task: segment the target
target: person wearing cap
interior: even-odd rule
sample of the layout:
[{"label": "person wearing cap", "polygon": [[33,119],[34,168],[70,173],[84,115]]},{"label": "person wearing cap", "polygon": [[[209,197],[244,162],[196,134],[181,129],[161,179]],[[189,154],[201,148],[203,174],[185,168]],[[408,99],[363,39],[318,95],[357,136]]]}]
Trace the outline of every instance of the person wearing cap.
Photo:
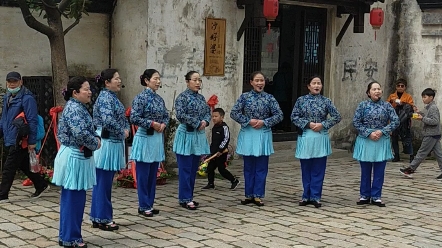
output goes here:
[{"label": "person wearing cap", "polygon": [[[35,149],[37,132],[38,118],[37,104],[32,92],[23,86],[21,75],[17,72],[11,72],[6,75],[7,92],[3,98],[3,107],[0,122],[0,138],[4,138],[4,144],[8,150],[8,154],[2,172],[2,180],[0,186],[0,203],[9,201],[9,193],[17,170],[20,169],[32,181],[36,191],[31,196],[31,198],[38,198],[44,192],[50,188],[49,186],[39,174],[31,172],[29,168],[29,153]],[[23,112],[29,129],[27,135],[27,146],[23,147],[17,127],[13,123],[14,119]]]},{"label": "person wearing cap", "polygon": [[403,148],[403,152],[410,155],[410,162],[414,159],[413,152],[412,140],[411,131],[411,119],[413,112],[414,106],[414,102],[412,96],[406,92],[407,85],[407,81],[404,79],[398,79],[396,82],[396,91],[388,96],[387,101],[392,105],[400,119],[400,126],[392,132],[391,138],[394,155],[392,162],[400,162],[399,150],[399,146],[398,142],[400,137],[402,142]]}]

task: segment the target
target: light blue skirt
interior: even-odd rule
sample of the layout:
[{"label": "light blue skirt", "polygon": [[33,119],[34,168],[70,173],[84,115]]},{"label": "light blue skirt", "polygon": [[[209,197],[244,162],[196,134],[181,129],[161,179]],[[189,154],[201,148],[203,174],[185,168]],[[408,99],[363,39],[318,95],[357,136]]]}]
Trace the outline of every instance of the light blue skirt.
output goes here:
[{"label": "light blue skirt", "polygon": [[[96,168],[101,169],[108,171],[119,171],[125,167],[125,153],[124,140],[119,140],[115,138],[111,137],[108,139],[101,139],[101,148],[95,151],[94,152],[94,156],[95,164]],[[101,129],[99,129],[95,132],[99,135],[101,135]]]},{"label": "light blue skirt", "polygon": [[173,145],[173,150],[176,154],[188,156],[189,155],[205,155],[210,154],[209,144],[206,135],[205,130],[196,130],[192,132],[187,132],[185,124],[180,124],[177,129],[176,132]]},{"label": "light blue skirt", "polygon": [[240,155],[247,156],[268,156],[274,153],[273,144],[272,132],[270,128],[263,127],[259,129],[256,129],[249,125],[244,128],[241,128],[238,137],[236,153]]},{"label": "light blue skirt", "polygon": [[153,135],[146,135],[146,129],[142,127],[139,127],[134,137],[131,151],[130,160],[148,163],[165,161],[164,143],[163,138],[163,133],[159,133],[155,131]]},{"label": "light blue skirt", "polygon": [[358,135],[354,149],[353,158],[359,161],[368,162],[380,162],[389,160],[393,158],[393,155],[390,142],[390,136],[383,135],[378,141],[374,141],[368,138],[362,137]]},{"label": "light blue skirt", "polygon": [[85,158],[83,153],[77,148],[73,148],[62,145],[59,150],[54,161],[54,172],[52,182],[53,183],[58,186],[61,186],[66,189],[71,190],[87,190],[92,188],[96,183],[96,171],[93,157]]},{"label": "light blue skirt", "polygon": [[310,129],[308,129],[303,132],[302,136],[298,137],[297,141],[297,145],[295,153],[295,157],[299,159],[304,159],[319,158],[329,156],[332,152],[330,140],[327,130],[321,130],[320,132],[316,132]]}]

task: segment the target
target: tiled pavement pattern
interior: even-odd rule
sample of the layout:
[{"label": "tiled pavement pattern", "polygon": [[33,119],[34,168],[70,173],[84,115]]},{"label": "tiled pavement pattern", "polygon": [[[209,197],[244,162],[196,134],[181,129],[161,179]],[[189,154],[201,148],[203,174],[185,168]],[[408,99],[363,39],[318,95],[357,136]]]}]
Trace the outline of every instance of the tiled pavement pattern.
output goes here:
[{"label": "tiled pavement pattern", "polygon": [[[340,158],[329,159],[323,192],[323,207],[316,210],[313,206],[299,207],[298,201],[302,192],[299,161],[270,164],[265,202],[266,206],[260,208],[252,205],[244,206],[238,203],[243,197],[243,181],[235,191],[229,190],[229,181],[216,179],[216,190],[204,191],[200,189],[207,183],[203,177],[196,180],[195,200],[200,202],[201,206],[198,211],[188,211],[177,204],[177,180],[169,180],[166,185],[158,186],[155,207],[161,210],[160,214],[152,218],[146,218],[137,214],[137,198],[135,189],[114,188],[113,195],[115,220],[120,226],[120,230],[111,233],[92,228],[89,220],[90,196],[89,192],[83,225],[83,237],[90,247],[246,247],[402,247],[442,247],[442,183],[434,179],[439,173],[435,161],[427,160],[419,169],[413,179],[406,179],[399,174],[398,170],[401,164],[388,163],[383,195],[387,207],[383,208],[375,206],[357,206],[359,183],[359,165],[347,154]],[[59,189],[52,187],[50,191],[41,198],[32,202],[28,198],[34,188],[21,186],[21,181],[16,180],[11,193],[11,203],[0,204],[0,247],[57,247],[59,200]],[[242,178],[240,160],[229,169]]]}]

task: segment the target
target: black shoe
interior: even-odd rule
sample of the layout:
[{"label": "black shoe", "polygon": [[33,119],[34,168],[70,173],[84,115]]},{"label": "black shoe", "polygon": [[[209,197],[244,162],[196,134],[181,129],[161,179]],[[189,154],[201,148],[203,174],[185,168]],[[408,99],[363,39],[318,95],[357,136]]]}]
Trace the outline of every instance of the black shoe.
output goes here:
[{"label": "black shoe", "polygon": [[30,198],[35,199],[39,198],[41,195],[43,193],[49,190],[50,188],[49,184],[48,186],[47,184],[43,189],[37,190],[30,196]]},{"label": "black shoe", "polygon": [[241,200],[241,204],[244,205],[251,204],[249,203],[254,203],[254,199],[252,198],[246,198],[245,200]]},{"label": "black shoe", "polygon": [[386,205],[379,199],[377,200],[373,200],[372,199],[371,204],[374,205],[381,207],[386,207]]},{"label": "black shoe", "polygon": [[321,202],[317,200],[318,201],[311,201],[311,205],[312,204],[316,207],[314,208],[318,208],[322,207],[322,203]]},{"label": "black shoe", "polygon": [[98,228],[105,231],[111,231],[118,230],[119,228],[119,226],[114,222],[106,223],[108,224],[103,223],[99,223],[93,222],[93,223],[92,227],[94,228]]},{"label": "black shoe", "polygon": [[415,170],[411,169],[413,168],[408,167],[406,168],[402,168],[400,169],[400,173],[407,177],[412,178],[412,174],[415,173]]},{"label": "black shoe", "polygon": [[392,161],[393,162],[399,162],[400,160],[400,156],[396,155],[395,155]]},{"label": "black shoe", "polygon": [[204,187],[201,189],[215,189],[215,188],[214,184],[209,184],[211,183],[208,184]]},{"label": "black shoe", "polygon": [[146,211],[138,210],[138,213],[146,217],[153,217],[153,215],[154,215],[152,211]]},{"label": "black shoe", "polygon": [[303,200],[299,201],[299,206],[306,206],[310,204],[312,204],[312,202],[307,200]]},{"label": "black shoe", "polygon": [[231,185],[230,189],[233,190],[237,188],[237,187],[240,183],[241,182],[237,179],[231,183]]},{"label": "black shoe", "polygon": [[83,244],[74,244],[70,246],[62,246],[66,248],[70,247],[74,247],[87,248],[88,247],[86,243],[81,243]]},{"label": "black shoe", "polygon": [[442,180],[442,174],[440,174],[437,178],[436,176],[436,180]]},{"label": "black shoe", "polygon": [[370,198],[361,197],[358,202],[355,203],[358,205],[362,205],[369,204],[370,202]]},{"label": "black shoe", "polygon": [[180,203],[180,205],[184,208],[188,209],[189,210],[197,210],[197,206],[194,201],[193,204],[187,203]]},{"label": "black shoe", "polygon": [[256,198],[256,197],[253,199],[255,204],[256,205],[261,207],[262,206],[264,206],[264,204],[260,198]]}]

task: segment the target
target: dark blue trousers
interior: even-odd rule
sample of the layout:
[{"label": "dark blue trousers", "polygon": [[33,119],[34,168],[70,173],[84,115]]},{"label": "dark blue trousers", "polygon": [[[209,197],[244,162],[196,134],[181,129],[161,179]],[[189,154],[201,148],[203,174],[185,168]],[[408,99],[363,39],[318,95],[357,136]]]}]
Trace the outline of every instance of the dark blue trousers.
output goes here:
[{"label": "dark blue trousers", "polygon": [[90,221],[94,222],[106,224],[113,221],[113,211],[111,199],[112,187],[115,171],[109,171],[96,168],[96,178],[97,184],[93,187],[91,208],[90,215]]},{"label": "dark blue trousers", "polygon": [[323,183],[325,175],[327,156],[319,158],[304,159],[300,159],[302,175],[303,190],[302,201],[320,201],[322,194]]},{"label": "dark blue trousers", "polygon": [[137,188],[139,206],[139,211],[145,211],[152,210],[154,203],[156,191],[156,185],[157,175],[159,164],[159,162],[147,163],[136,161],[136,166]]},{"label": "dark blue trousers", "polygon": [[76,244],[83,243],[81,232],[81,227],[83,219],[84,209],[86,201],[86,191],[82,190],[79,191],[75,190],[69,190],[62,188],[61,192],[60,205],[60,221],[59,236],[59,240],[62,241],[64,246],[70,246]]},{"label": "dark blue trousers", "polygon": [[398,156],[400,155],[399,151],[399,147],[398,140],[399,142],[399,137],[401,137],[401,139],[403,147],[403,153],[413,155],[412,137],[411,130],[409,129],[405,129],[404,132],[399,132],[399,130],[395,130],[392,135],[391,137],[392,145],[393,150],[395,155]]},{"label": "dark blue trousers", "polygon": [[193,201],[193,195],[196,176],[196,172],[197,172],[200,161],[200,156],[194,155],[182,155],[176,154],[178,166],[179,174],[179,184],[178,195],[179,203],[187,203]]},{"label": "dark blue trousers", "polygon": [[268,168],[269,156],[258,156],[260,157],[252,156],[243,156],[244,164],[244,172],[245,194],[245,198],[264,198],[265,192],[266,179],[268,172]]},{"label": "dark blue trousers", "polygon": [[[371,198],[375,200],[381,199],[382,189],[384,181],[385,170],[387,161],[377,162],[366,162],[360,161],[361,169],[360,197]],[[370,180],[373,176],[373,181]]]}]

